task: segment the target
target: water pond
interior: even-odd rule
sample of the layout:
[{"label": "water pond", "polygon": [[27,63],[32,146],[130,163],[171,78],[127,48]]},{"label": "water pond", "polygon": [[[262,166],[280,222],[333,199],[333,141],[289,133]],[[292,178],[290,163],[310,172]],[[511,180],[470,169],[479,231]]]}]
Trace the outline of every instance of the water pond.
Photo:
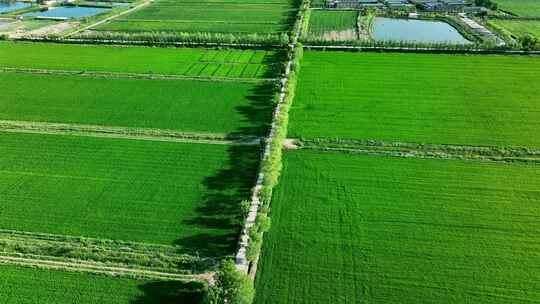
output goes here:
[{"label": "water pond", "polygon": [[31,3],[25,2],[0,2],[0,14],[10,12],[28,7],[32,6],[31,5]]},{"label": "water pond", "polygon": [[74,7],[68,6],[70,7],[53,7],[46,11],[42,11],[27,13],[22,16],[35,17],[40,17],[73,18],[80,18],[97,15],[111,10],[107,8],[87,7]]},{"label": "water pond", "polygon": [[372,35],[375,40],[384,41],[402,41],[426,43],[441,43],[443,42],[455,44],[467,44],[471,42],[464,38],[455,28],[444,22],[439,21],[408,19],[399,19],[378,17],[374,19]]}]

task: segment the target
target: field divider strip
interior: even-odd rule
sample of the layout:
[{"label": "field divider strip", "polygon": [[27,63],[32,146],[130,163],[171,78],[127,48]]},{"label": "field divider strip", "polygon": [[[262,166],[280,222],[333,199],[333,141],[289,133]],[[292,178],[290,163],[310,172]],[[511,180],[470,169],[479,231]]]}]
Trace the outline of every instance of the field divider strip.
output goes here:
[{"label": "field divider strip", "polygon": [[0,120],[0,132],[23,133],[59,135],[85,136],[90,137],[109,138],[139,140],[168,142],[191,143],[217,144],[226,145],[259,145],[261,140],[259,137],[241,137],[229,138],[224,134],[200,133],[190,133],[171,130],[159,129],[116,127],[89,125],[54,123],[20,121]]},{"label": "field divider strip", "polygon": [[299,14],[296,21],[294,34],[291,41],[288,45],[287,56],[287,62],[283,76],[280,80],[280,89],[277,104],[273,113],[270,131],[265,139],[265,143],[257,176],[255,187],[254,187],[248,212],[245,218],[244,225],[240,236],[239,247],[235,257],[236,268],[253,278],[256,274],[260,255],[260,250],[252,261],[248,258],[248,251],[253,242],[250,236],[251,229],[255,227],[257,218],[262,202],[262,193],[263,187],[269,187],[264,183],[267,178],[265,174],[265,163],[270,162],[276,155],[281,158],[281,145],[278,152],[273,147],[274,141],[280,146],[278,138],[279,134],[279,130],[282,126],[282,113],[287,114],[288,110],[287,99],[291,93],[288,87],[292,81],[290,80],[296,58],[296,49],[301,47],[298,42],[303,28],[304,16],[305,11],[309,8],[309,1],[303,1],[301,5],[303,9],[299,9]]},{"label": "field divider strip", "polygon": [[114,240],[94,238],[65,235],[52,234],[39,232],[32,232],[16,230],[4,229],[0,229],[0,239],[3,236],[11,236],[25,238],[29,238],[38,240],[57,241],[61,241],[65,240],[75,242],[75,241],[79,242],[83,241],[86,242],[103,244],[104,243],[113,243],[120,246],[129,246],[146,247],[154,249],[165,249],[169,250],[174,251],[178,250],[178,247],[164,244],[145,243],[139,242]]},{"label": "field divider strip", "polygon": [[15,257],[28,257],[34,259],[65,262],[85,263],[85,265],[103,265],[179,274],[184,275],[191,275],[205,273],[214,267],[222,257],[214,256],[201,256],[198,252],[178,246],[105,239],[100,239],[62,235],[57,235],[11,230],[0,230],[0,255]]},{"label": "field divider strip", "polygon": [[154,271],[139,269],[132,269],[128,268],[102,265],[95,265],[86,263],[64,262],[38,259],[23,257],[17,257],[0,255],[0,264],[30,267],[35,267],[43,269],[49,269],[66,271],[81,272],[114,276],[122,276],[136,278],[142,278],[166,280],[187,281],[200,281],[207,280],[211,277],[211,273],[194,275],[184,275],[172,273]]},{"label": "field divider strip", "polygon": [[288,139],[290,149],[294,149],[298,148],[334,152],[357,154],[388,156],[415,158],[430,158],[445,159],[508,162],[540,163],[540,149],[535,148],[519,147],[472,146],[466,145],[444,144],[428,144],[397,142],[390,142],[371,140],[343,140],[321,139],[310,140],[302,139]]},{"label": "field divider strip", "polygon": [[138,73],[108,72],[73,70],[42,69],[26,68],[22,68],[0,67],[0,72],[5,73],[22,73],[27,74],[48,75],[71,76],[85,77],[102,78],[125,78],[149,80],[189,80],[198,81],[221,82],[259,83],[264,82],[275,82],[279,80],[272,78],[242,78],[228,77],[194,76],[160,74]]}]

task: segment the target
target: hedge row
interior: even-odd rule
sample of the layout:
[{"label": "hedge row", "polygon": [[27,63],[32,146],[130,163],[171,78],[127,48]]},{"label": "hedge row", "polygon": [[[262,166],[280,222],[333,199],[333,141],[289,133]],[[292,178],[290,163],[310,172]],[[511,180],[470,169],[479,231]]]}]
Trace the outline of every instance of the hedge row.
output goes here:
[{"label": "hedge row", "polygon": [[300,68],[300,63],[303,53],[303,48],[299,43],[292,52],[293,59],[290,72],[285,90],[285,97],[280,106],[280,111],[276,119],[276,126],[270,146],[270,155],[262,161],[262,171],[264,175],[263,185],[259,195],[261,201],[261,205],[255,223],[251,228],[249,232],[250,242],[247,251],[246,258],[251,262],[256,260],[259,255],[262,245],[263,234],[269,230],[271,222],[268,214],[273,188],[277,186],[282,167],[282,156],[283,144],[287,137],[288,122],[289,118],[288,114],[294,98],[298,75]]},{"label": "hedge row", "polygon": [[208,45],[212,46],[229,45],[266,46],[266,47],[283,46],[289,42],[289,35],[285,33],[277,34],[243,34],[239,35],[235,34],[209,33],[167,32],[145,32],[135,33],[91,31],[72,35],[69,38],[65,39],[58,35],[49,35],[45,37],[34,37],[30,36],[26,39],[35,40],[53,41],[64,42],[73,42],[78,43],[83,42],[87,44],[114,44],[137,45],[159,46],[164,45]]}]

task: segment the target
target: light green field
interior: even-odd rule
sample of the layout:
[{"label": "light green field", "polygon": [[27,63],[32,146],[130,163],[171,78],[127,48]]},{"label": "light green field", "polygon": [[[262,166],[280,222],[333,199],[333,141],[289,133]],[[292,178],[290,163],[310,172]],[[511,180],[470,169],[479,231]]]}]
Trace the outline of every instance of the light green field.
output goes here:
[{"label": "light green field", "polygon": [[497,19],[489,21],[496,25],[500,26],[510,32],[513,36],[517,37],[521,37],[525,35],[529,35],[534,36],[540,38],[540,20],[535,21],[531,20],[526,20],[504,19]]},{"label": "light green field", "polygon": [[0,192],[2,196],[2,204],[0,208],[0,228],[4,229],[109,239],[177,245],[188,253],[197,250],[201,254],[216,256],[232,254],[236,247],[238,234],[240,230],[240,200],[248,198],[256,172],[258,161],[258,147],[200,144],[187,144],[164,142],[52,135],[0,133]]},{"label": "light green field", "polygon": [[316,35],[318,36],[326,34],[333,31],[336,32],[349,31],[356,32],[356,27],[358,12],[354,11],[332,11],[316,10],[312,10],[310,16],[310,22],[308,31],[310,35]]},{"label": "light green field", "polygon": [[540,147],[540,90],[540,82],[534,81],[540,73],[540,58],[524,56],[494,56],[356,53],[344,52],[305,52],[295,98],[290,115],[290,137],[320,138],[369,139],[400,142],[450,144]]},{"label": "light green field", "polygon": [[[255,69],[254,73],[240,73],[230,77],[246,78],[269,77],[276,77],[279,72],[277,63],[281,60],[280,55],[276,52],[271,51],[194,49],[190,48],[166,48],[132,47],[98,46],[90,45],[0,42],[0,67],[64,70],[75,71],[97,72],[142,73],[209,77],[216,76],[211,70],[198,74],[189,73],[194,66],[236,67],[245,70]],[[219,75],[224,78],[229,75]]]},{"label": "light green field", "polygon": [[98,30],[112,31],[141,32],[161,31],[166,32],[199,32],[222,33],[276,33],[289,31],[297,12],[298,1],[294,0],[266,1],[252,1],[248,2],[238,1],[201,1],[181,2],[170,0],[161,0],[133,13],[112,22],[97,27]]},{"label": "light green field", "polygon": [[30,121],[69,123],[129,127],[172,129],[188,132],[206,132],[223,134],[258,135],[264,134],[271,119],[272,103],[272,87],[268,85],[233,82],[215,82],[183,80],[157,80],[114,78],[99,78],[70,76],[0,73],[0,81],[2,85],[2,97],[0,101],[0,119]]},{"label": "light green field", "polygon": [[498,8],[516,15],[526,17],[540,17],[540,1],[536,0],[494,0],[498,4]]},{"label": "light green field", "polygon": [[196,283],[167,282],[153,281],[141,281],[129,279],[70,272],[63,272],[8,266],[0,266],[2,277],[0,281],[0,299],[3,304],[97,304],[141,304],[172,303],[192,304],[199,303],[202,297],[202,287]]},{"label": "light green field", "polygon": [[257,277],[257,303],[310,303],[403,303],[535,303],[540,301],[540,185],[539,166],[499,164],[484,162],[394,158],[325,153],[301,150],[285,153],[283,174],[272,203],[272,226],[265,238],[262,258]]}]

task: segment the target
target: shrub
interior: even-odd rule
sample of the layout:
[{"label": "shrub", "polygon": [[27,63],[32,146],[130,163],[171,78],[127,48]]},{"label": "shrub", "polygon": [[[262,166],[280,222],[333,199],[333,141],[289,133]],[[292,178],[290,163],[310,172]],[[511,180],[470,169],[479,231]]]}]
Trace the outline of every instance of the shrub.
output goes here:
[{"label": "shrub", "polygon": [[223,260],[215,277],[215,284],[209,288],[204,301],[207,304],[251,304],[254,297],[254,288],[252,280],[245,274],[237,269],[233,261],[231,260]]}]

